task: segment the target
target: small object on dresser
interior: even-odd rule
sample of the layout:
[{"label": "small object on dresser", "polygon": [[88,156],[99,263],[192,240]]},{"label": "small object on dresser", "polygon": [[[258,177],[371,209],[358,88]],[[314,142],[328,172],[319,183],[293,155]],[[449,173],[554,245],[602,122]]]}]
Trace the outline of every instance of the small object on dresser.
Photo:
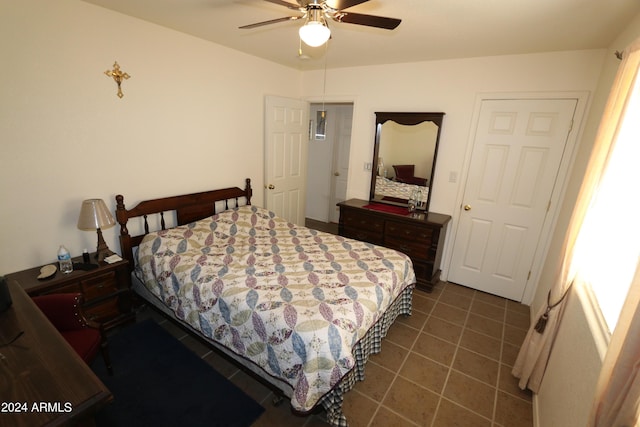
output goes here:
[{"label": "small object on dresser", "polygon": [[57,256],[60,266],[60,272],[67,274],[73,272],[73,263],[72,263],[69,251],[63,246],[65,245],[60,245],[60,247]]},{"label": "small object on dresser", "polygon": [[51,264],[43,266],[40,270],[40,274],[37,277],[37,279],[42,280],[50,278],[56,274],[57,270],[56,266],[52,264]]},{"label": "small object on dresser", "polygon": [[104,261],[109,264],[110,264],[122,261],[122,259],[119,255],[115,254],[112,255],[105,258],[104,257]]},{"label": "small object on dresser", "polygon": [[88,264],[90,264],[90,257],[87,249],[85,248],[82,255],[83,257],[83,263]]}]

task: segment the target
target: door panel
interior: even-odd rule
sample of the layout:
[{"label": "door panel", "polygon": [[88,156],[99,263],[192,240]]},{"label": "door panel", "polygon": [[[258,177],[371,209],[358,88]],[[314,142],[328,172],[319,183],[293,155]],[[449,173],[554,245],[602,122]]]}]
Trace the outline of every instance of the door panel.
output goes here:
[{"label": "door panel", "polygon": [[453,248],[449,280],[453,282],[518,301],[522,298],[553,190],[577,103],[576,99],[486,100],[482,102],[465,190],[459,224]]},{"label": "door panel", "polygon": [[270,96],[266,96],[265,105],[265,200],[266,208],[271,210],[280,216],[295,224],[304,225],[305,213],[307,150],[306,140],[308,103],[300,100]]}]

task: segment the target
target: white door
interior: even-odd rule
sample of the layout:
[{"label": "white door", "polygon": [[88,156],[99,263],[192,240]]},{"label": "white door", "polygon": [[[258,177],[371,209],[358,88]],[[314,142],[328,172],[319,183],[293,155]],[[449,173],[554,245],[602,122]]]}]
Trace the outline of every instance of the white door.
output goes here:
[{"label": "white door", "polygon": [[305,208],[306,186],[308,103],[301,100],[271,96],[267,96],[265,102],[265,207],[291,222],[303,226],[305,222]]},{"label": "white door", "polygon": [[525,100],[486,100],[482,101],[457,232],[454,242],[449,277],[449,281],[521,302],[549,205],[570,130],[577,103],[577,99],[529,99]]},{"label": "white door", "polygon": [[353,104],[341,105],[337,107],[338,115],[336,142],[334,146],[334,154],[332,171],[333,175],[329,218],[330,222],[339,223],[339,209],[336,204],[346,200],[350,150],[351,134],[353,114]]}]

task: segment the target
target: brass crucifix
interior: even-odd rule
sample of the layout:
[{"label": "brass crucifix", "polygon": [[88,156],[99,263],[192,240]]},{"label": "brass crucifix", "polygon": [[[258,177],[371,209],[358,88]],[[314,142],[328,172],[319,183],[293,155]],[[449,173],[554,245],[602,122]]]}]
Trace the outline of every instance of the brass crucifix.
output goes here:
[{"label": "brass crucifix", "polygon": [[116,60],[113,66],[113,70],[109,70],[105,71],[105,74],[110,77],[112,77],[117,84],[118,88],[117,96],[121,99],[124,95],[121,89],[121,84],[124,79],[128,79],[131,77],[127,73],[120,70],[120,67]]}]

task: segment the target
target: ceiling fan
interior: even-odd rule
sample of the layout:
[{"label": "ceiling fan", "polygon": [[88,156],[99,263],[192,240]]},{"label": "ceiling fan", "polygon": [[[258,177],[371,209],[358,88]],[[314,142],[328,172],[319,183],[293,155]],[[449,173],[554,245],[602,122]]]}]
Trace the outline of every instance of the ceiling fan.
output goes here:
[{"label": "ceiling fan", "polygon": [[300,38],[307,44],[314,47],[324,44],[330,38],[330,31],[327,25],[327,18],[334,21],[380,28],[390,30],[394,29],[401,23],[400,19],[363,14],[349,12],[344,10],[369,0],[296,0],[296,4],[281,0],[263,0],[298,11],[303,14],[299,16],[291,16],[260,22],[239,27],[241,29],[249,29],[280,22],[306,19],[306,24],[299,29]]}]

